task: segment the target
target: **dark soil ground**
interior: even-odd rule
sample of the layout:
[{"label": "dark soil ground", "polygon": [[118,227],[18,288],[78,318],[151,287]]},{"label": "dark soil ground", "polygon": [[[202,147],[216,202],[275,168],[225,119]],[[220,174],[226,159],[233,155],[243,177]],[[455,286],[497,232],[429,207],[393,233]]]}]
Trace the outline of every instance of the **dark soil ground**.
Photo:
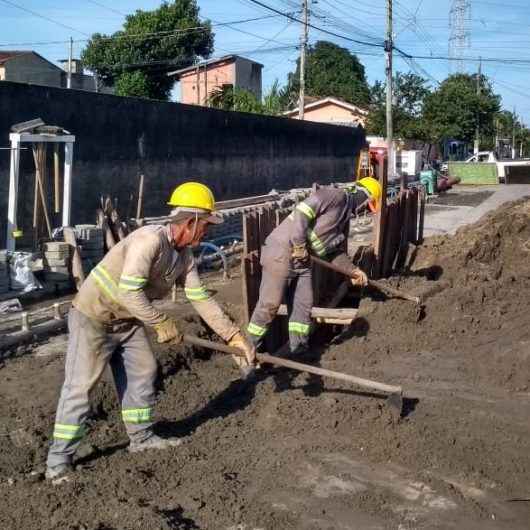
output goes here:
[{"label": "dark soil ground", "polygon": [[[426,294],[421,312],[408,301],[385,300],[375,293],[362,299],[357,321],[325,347],[317,343],[303,361],[403,386],[407,397],[405,415],[398,423],[393,422],[383,396],[362,392],[348,384],[278,369],[263,368],[255,385],[242,385],[229,358],[189,349],[157,348],[160,371],[158,417],[161,434],[183,436],[186,443],[165,453],[129,455],[112,386],[104,380],[95,392],[90,432],[79,454],[73,481],[53,487],[41,475],[61,381],[65,336],[58,336],[26,355],[5,361],[0,370],[0,529],[70,529],[74,530],[148,529],[281,530],[413,529],[528,530],[530,526],[530,200],[504,207],[452,237],[431,237],[419,251],[412,267],[392,284]],[[209,283],[237,318],[241,299],[239,281]],[[182,303],[175,308],[190,332],[208,334]]]}]

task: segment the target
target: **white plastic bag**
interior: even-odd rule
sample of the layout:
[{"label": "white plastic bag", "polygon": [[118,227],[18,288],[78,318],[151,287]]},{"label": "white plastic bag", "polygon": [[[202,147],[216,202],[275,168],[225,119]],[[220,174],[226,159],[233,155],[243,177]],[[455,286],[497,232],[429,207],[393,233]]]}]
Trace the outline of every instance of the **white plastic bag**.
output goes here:
[{"label": "white plastic bag", "polygon": [[31,269],[32,254],[27,252],[12,252],[9,257],[10,277],[11,289],[23,293],[27,293],[38,289],[42,289],[42,286],[35,277]]}]

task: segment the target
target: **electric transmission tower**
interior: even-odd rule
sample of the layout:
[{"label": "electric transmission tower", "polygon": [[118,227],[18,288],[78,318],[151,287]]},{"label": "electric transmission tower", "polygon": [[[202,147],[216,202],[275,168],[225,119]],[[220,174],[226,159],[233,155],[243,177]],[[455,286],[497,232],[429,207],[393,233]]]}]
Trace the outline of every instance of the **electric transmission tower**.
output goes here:
[{"label": "electric transmission tower", "polygon": [[464,69],[464,64],[463,57],[470,46],[471,20],[471,2],[468,0],[453,0],[449,15],[450,34],[449,41],[450,73],[463,73]]}]

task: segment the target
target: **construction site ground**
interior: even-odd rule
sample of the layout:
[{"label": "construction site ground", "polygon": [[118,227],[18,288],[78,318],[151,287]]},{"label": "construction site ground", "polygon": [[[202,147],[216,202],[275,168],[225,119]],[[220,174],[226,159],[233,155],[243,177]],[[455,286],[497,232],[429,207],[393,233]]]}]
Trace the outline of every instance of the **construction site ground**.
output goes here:
[{"label": "construction site ground", "polygon": [[[113,529],[340,530],[413,529],[528,530],[530,525],[530,203],[528,199],[502,207],[454,235],[428,238],[419,250],[410,269],[388,281],[396,286],[426,295],[422,310],[407,301],[385,299],[376,293],[364,293],[355,323],[338,335],[317,333],[310,353],[299,360],[328,368],[403,386],[406,398],[403,419],[394,423],[383,396],[360,390],[350,384],[263,366],[255,384],[242,384],[229,357],[183,347],[155,346],[160,365],[156,413],[161,434],[183,437],[183,446],[160,453],[129,454],[114,390],[106,376],[94,394],[90,431],[76,459],[76,469],[72,481],[54,486],[44,480],[42,473],[62,377],[66,336],[61,334],[3,361],[0,371],[0,528],[32,530],[42,529],[109,530]],[[207,283],[235,318],[241,319],[241,287],[238,277],[225,282],[215,275]],[[186,303],[163,305],[179,317],[187,332],[213,338]]]}]

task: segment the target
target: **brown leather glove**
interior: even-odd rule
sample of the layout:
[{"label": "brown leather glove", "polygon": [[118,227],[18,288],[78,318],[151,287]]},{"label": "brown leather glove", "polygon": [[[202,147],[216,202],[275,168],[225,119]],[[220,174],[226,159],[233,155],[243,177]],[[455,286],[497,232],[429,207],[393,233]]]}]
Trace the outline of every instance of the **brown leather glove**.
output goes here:
[{"label": "brown leather glove", "polygon": [[165,319],[161,322],[153,326],[155,330],[157,335],[157,343],[164,343],[171,342],[175,344],[180,344],[183,339],[183,335],[180,331],[175,320],[172,318],[166,315]]},{"label": "brown leather glove", "polygon": [[240,357],[246,360],[249,366],[256,365],[256,353],[255,346],[251,344],[249,340],[240,332],[238,332],[228,341],[228,345],[232,347],[237,348],[241,351]]},{"label": "brown leather glove", "polygon": [[353,286],[358,287],[366,287],[368,284],[368,278],[366,274],[361,269],[357,268],[353,270],[351,282]]},{"label": "brown leather glove", "polygon": [[293,268],[308,268],[310,260],[308,251],[305,243],[297,245],[293,245],[291,255],[293,262]]}]

